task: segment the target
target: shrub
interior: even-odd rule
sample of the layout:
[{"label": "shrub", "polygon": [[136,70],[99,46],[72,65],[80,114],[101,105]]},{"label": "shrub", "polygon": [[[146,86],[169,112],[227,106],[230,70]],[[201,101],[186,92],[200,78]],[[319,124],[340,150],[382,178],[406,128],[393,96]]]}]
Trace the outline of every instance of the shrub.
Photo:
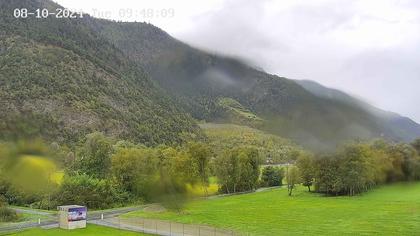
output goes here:
[{"label": "shrub", "polygon": [[2,201],[0,201],[0,222],[8,222],[15,221],[19,218],[18,217],[17,213],[13,210],[8,208],[6,204]]},{"label": "shrub", "polygon": [[282,184],[282,180],[284,176],[282,169],[281,169],[277,167],[269,166],[265,166],[262,172],[261,181],[261,185],[264,187],[281,186]]},{"label": "shrub", "polygon": [[97,209],[110,208],[108,207],[119,206],[123,202],[127,201],[128,196],[124,192],[120,191],[108,180],[99,179],[88,176],[83,174],[84,175],[67,176],[62,183],[58,192],[55,197],[55,201],[60,205],[76,204],[80,205],[84,205],[90,208]]}]

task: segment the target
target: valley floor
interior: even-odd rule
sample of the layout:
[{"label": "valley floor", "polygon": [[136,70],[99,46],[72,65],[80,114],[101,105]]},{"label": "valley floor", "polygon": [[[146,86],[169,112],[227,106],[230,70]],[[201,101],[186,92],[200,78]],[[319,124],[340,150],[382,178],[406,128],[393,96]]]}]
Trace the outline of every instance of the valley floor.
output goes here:
[{"label": "valley floor", "polygon": [[140,211],[128,213],[122,216],[128,218],[142,217],[147,218],[155,218],[179,222],[214,226],[220,228],[231,229],[241,232],[248,232],[254,235],[368,235],[376,234],[383,235],[417,235],[420,230],[420,183],[402,183],[382,187],[359,196],[353,197],[326,197],[320,194],[308,193],[306,188],[300,186],[291,198],[287,196],[287,190],[283,188],[248,194],[225,197],[218,197],[207,200],[199,200],[189,203],[185,211],[179,214],[172,212],[157,213]]}]

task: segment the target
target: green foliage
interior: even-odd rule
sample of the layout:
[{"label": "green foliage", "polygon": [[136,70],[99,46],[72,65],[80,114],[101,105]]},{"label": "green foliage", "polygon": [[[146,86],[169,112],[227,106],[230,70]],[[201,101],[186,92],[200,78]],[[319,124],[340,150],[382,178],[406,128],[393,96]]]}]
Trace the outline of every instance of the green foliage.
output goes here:
[{"label": "green foliage", "polygon": [[133,194],[137,197],[150,201],[161,202],[168,208],[180,210],[187,199],[187,184],[194,184],[199,181],[204,186],[208,185],[210,149],[205,145],[200,143],[190,143],[185,147],[186,151],[176,149],[171,147],[161,146],[154,148],[140,148],[136,147],[126,148],[120,148],[112,157],[112,174],[116,181],[124,190]]},{"label": "green foliage", "polygon": [[87,206],[89,208],[97,209],[101,209],[113,207],[121,205],[124,203],[127,203],[127,198],[126,194],[120,192],[109,180],[97,179],[84,174],[80,175],[66,176],[63,181],[57,193],[55,194],[54,199],[57,205],[61,205],[78,204]]},{"label": "green foliage", "polygon": [[296,160],[302,151],[302,148],[301,148],[289,140],[282,138],[278,136],[269,134],[259,130],[245,126],[241,126],[232,124],[225,124],[206,123],[199,125],[204,131],[208,138],[210,147],[214,150],[215,154],[220,155],[226,150],[235,148],[239,146],[245,146],[252,147],[258,150],[263,161],[273,164],[285,163]]},{"label": "green foliage", "polygon": [[284,175],[282,168],[270,166],[267,166],[263,168],[261,178],[261,185],[264,187],[281,186]]},{"label": "green foliage", "polygon": [[372,156],[369,152],[369,148],[363,145],[352,145],[347,147],[342,151],[343,159],[341,159],[340,167],[338,170],[341,174],[342,191],[351,195],[365,191],[375,185],[375,183],[372,170],[375,168],[372,161]]},{"label": "green foliage", "polygon": [[302,154],[298,159],[296,163],[297,166],[299,170],[301,181],[302,179],[302,185],[307,187],[309,192],[312,190],[310,189],[313,184],[315,176],[314,171],[315,173],[314,166],[315,164],[313,160],[313,157],[308,154]]},{"label": "green foliage", "polygon": [[18,219],[18,215],[17,215],[16,211],[13,210],[8,208],[6,202],[4,202],[4,199],[0,199],[0,222],[10,222],[15,221]]},{"label": "green foliage", "polygon": [[224,97],[219,99],[218,99],[216,104],[219,106],[220,119],[222,119],[229,122],[229,123],[233,123],[241,125],[248,125],[254,127],[260,127],[263,122],[263,120],[246,108],[241,104],[237,101],[231,98]]},{"label": "green foliage", "polygon": [[187,150],[188,156],[190,159],[193,171],[195,171],[198,178],[200,182],[204,189],[205,195],[206,197],[208,195],[207,188],[209,184],[210,170],[210,163],[209,163],[212,156],[212,154],[209,146],[203,143],[194,142],[190,142],[187,146]]},{"label": "green foliage", "polygon": [[338,171],[339,165],[339,160],[332,156],[324,156],[316,161],[315,170],[316,181],[315,184],[316,190],[319,192],[324,192],[327,194],[338,193],[340,190],[340,180]]},{"label": "green foliage", "polygon": [[413,141],[411,145],[415,148],[418,154],[420,154],[420,138],[418,139],[417,139],[414,141]]},{"label": "green foliage", "polygon": [[371,144],[358,143],[345,146],[342,150],[335,154],[328,156],[321,157],[315,160],[314,171],[316,188],[320,192],[324,192],[328,194],[341,194],[354,195],[368,190],[377,185],[389,182],[401,181],[420,180],[420,158],[417,153],[410,145],[402,144],[392,144],[381,141],[377,141]]},{"label": "green foliage", "polygon": [[188,197],[187,193],[186,184],[194,182],[197,171],[192,164],[191,160],[185,151],[180,150],[170,147],[160,146],[156,151],[156,156],[158,161],[157,170],[157,176],[158,178],[150,192],[151,197],[154,201],[161,202],[166,207],[173,210],[180,211],[183,207]]},{"label": "green foliage", "polygon": [[220,191],[226,193],[232,193],[255,190],[258,185],[258,180],[260,175],[260,171],[259,164],[260,160],[258,152],[255,148],[245,147],[240,147],[232,150],[227,150],[221,155],[216,157],[214,164],[215,173],[218,179],[220,187]]},{"label": "green foliage", "polygon": [[83,173],[97,178],[104,178],[108,176],[110,171],[111,165],[111,156],[113,152],[113,141],[105,136],[101,133],[96,132],[86,136],[86,141],[81,151],[80,158],[78,161],[78,170]]},{"label": "green foliage", "polygon": [[[47,146],[40,140],[4,144],[0,144],[0,194],[10,203],[21,205],[29,205],[41,208],[53,208],[59,204],[85,204],[92,208],[105,208],[137,201],[161,202],[169,208],[181,210],[184,203],[188,199],[187,187],[198,183],[206,189],[210,172],[210,159],[212,154],[209,147],[205,143],[192,142],[177,148],[165,146],[147,147],[126,141],[115,141],[101,133],[95,132],[87,135],[83,143],[74,152],[56,143]],[[64,180],[61,179],[62,171],[58,178],[54,177],[57,172],[53,161],[57,161],[64,170]],[[45,156],[34,156],[36,154]]]},{"label": "green foliage", "polygon": [[286,169],[286,177],[288,193],[289,196],[292,196],[293,190],[295,189],[296,185],[300,183],[301,181],[299,170],[296,166],[287,166]]},{"label": "green foliage", "polygon": [[73,146],[88,133],[100,131],[108,135],[148,145],[181,143],[180,133],[200,133],[192,118],[176,106],[139,66],[132,62],[109,41],[96,32],[95,19],[58,19],[54,17],[42,20],[33,20],[16,19],[10,14],[15,8],[42,9],[46,1],[32,1],[28,0],[16,1],[1,1],[0,14],[0,27],[2,31],[0,38],[0,63],[1,69],[0,98],[1,102],[0,121],[0,139],[15,140],[22,138],[42,137],[47,140]]},{"label": "green foliage", "polygon": [[158,161],[155,150],[147,148],[120,148],[112,157],[111,172],[118,185],[126,191],[132,193],[137,196],[142,197],[148,200],[150,191],[157,179],[157,169]]},{"label": "green foliage", "polygon": [[5,206],[0,206],[0,222],[12,222],[18,220],[18,216],[16,212],[16,211],[13,210],[8,208]]}]

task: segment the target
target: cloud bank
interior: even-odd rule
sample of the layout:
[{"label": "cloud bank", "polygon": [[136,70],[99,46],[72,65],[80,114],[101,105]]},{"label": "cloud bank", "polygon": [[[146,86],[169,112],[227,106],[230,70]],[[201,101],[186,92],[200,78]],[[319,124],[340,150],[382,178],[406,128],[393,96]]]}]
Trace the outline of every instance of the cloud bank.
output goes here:
[{"label": "cloud bank", "polygon": [[420,44],[420,2],[413,0],[314,0],[310,1],[298,0],[265,0],[253,1],[249,0],[181,1],[135,1],[121,0],[116,3],[91,0],[88,6],[80,0],[59,0],[58,2],[68,7],[85,6],[84,10],[89,12],[89,8],[101,6],[108,9],[118,9],[122,6],[135,9],[156,9],[174,8],[175,14],[173,18],[158,17],[121,19],[114,17],[115,20],[144,21],[157,25],[177,38],[197,47],[223,54],[241,57],[268,72],[293,79],[307,79],[316,81],[328,86],[340,89],[359,97],[374,105],[386,110],[394,111],[420,122]]}]

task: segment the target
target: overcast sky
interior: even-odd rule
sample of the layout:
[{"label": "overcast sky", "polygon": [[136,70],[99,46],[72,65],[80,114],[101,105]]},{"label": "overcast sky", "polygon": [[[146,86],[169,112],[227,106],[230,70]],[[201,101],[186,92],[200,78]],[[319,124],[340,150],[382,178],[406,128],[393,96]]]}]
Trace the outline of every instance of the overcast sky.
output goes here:
[{"label": "overcast sky", "polygon": [[98,17],[126,21],[146,21],[158,26],[173,36],[194,46],[212,51],[241,57],[268,72],[293,79],[310,79],[327,86],[337,88],[362,98],[368,102],[386,110],[394,111],[420,122],[420,1],[388,0],[253,0],[216,0],[212,1],[168,0],[121,0],[115,1],[93,0],[56,0],[59,4],[74,9],[79,9]]}]

